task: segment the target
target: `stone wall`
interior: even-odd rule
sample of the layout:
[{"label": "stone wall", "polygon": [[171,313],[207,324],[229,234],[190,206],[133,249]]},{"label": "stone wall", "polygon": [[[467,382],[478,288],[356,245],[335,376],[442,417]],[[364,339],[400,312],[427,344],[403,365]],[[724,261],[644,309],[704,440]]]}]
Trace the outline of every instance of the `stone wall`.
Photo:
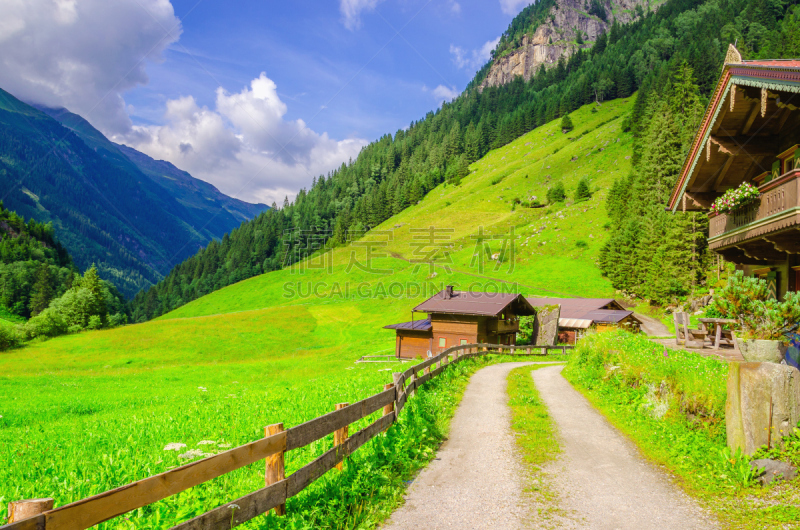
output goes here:
[{"label": "stone wall", "polygon": [[783,437],[792,433],[797,427],[800,417],[800,371],[791,366],[767,362],[730,363],[727,383],[726,424],[728,446],[733,450],[740,449],[747,455],[752,455],[760,446],[781,447]]}]

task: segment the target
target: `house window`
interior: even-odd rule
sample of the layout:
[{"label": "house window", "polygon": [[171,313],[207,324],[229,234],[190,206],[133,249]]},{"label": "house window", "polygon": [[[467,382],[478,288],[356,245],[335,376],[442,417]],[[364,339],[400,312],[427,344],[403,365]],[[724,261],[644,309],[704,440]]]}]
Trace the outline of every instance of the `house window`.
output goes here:
[{"label": "house window", "polygon": [[446,338],[442,337],[440,337],[439,340],[439,347],[442,348],[446,347]]},{"label": "house window", "polygon": [[466,345],[468,343],[467,340],[468,339],[461,339],[460,341],[460,345]]}]

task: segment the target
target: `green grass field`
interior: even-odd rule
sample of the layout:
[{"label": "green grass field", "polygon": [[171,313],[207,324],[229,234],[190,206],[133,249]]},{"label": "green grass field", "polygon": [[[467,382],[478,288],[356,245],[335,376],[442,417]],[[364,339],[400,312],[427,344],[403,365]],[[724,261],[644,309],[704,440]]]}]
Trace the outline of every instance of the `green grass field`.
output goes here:
[{"label": "green grass field", "polygon": [[[612,180],[630,170],[631,135],[620,132],[620,122],[633,103],[633,99],[606,102],[593,113],[588,105],[572,114],[576,130],[563,135],[555,121],[478,160],[460,186],[439,186],[419,203],[378,227],[359,242],[315,257],[302,266],[255,277],[206,296],[152,322],[38,342],[0,356],[0,505],[16,499],[53,496],[58,506],[179,465],[181,451],[212,452],[221,446],[243,444],[263,435],[263,426],[280,421],[288,427],[333,410],[335,403],[362,399],[391,381],[392,365],[352,363],[362,355],[394,352],[394,334],[381,326],[411,319],[410,308],[447,284],[471,290],[512,290],[538,296],[610,296],[614,291],[594,264],[605,234],[603,201]],[[107,528],[163,528],[204,508],[209,509],[255,488],[259,469],[251,467],[132,515],[131,523],[122,519],[103,525]],[[533,209],[517,207],[512,211],[512,199],[544,198],[548,185],[562,179],[570,195],[582,176],[590,177],[594,194],[591,200]],[[514,256],[501,264],[486,259],[482,267],[475,260],[476,234],[507,234],[514,227]],[[412,230],[432,227],[448,237],[439,250],[435,270],[420,261],[431,247],[422,248]],[[293,453],[288,464],[290,471],[320,452],[327,441]],[[492,254],[499,251],[503,239],[486,240]],[[187,444],[180,452],[163,450],[170,443]]]}]

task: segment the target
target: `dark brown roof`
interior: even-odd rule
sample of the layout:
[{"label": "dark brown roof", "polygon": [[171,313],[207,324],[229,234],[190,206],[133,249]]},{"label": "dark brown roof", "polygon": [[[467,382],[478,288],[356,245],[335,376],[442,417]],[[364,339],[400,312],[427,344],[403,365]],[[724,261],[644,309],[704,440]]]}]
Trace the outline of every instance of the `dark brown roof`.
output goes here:
[{"label": "dark brown roof", "polygon": [[618,323],[634,313],[632,311],[624,310],[597,310],[586,313],[583,318],[596,322],[611,323]]},{"label": "dark brown roof", "polygon": [[508,307],[513,305],[513,309],[516,315],[522,316],[536,314],[528,302],[522,295],[510,293],[493,293],[462,291],[453,291],[452,296],[447,299],[446,290],[438,293],[414,308],[413,311],[432,313],[461,314],[484,316],[495,316],[500,314]]},{"label": "dark brown roof", "polygon": [[622,306],[613,299],[568,298],[536,298],[532,297],[526,299],[533,307],[540,307],[550,305],[561,305],[560,318],[574,318],[583,319],[588,312],[603,309],[610,309],[623,310]]},{"label": "dark brown roof", "polygon": [[406,330],[425,331],[429,331],[432,329],[431,320],[429,319],[423,319],[414,321],[384,326],[384,329],[397,329]]}]

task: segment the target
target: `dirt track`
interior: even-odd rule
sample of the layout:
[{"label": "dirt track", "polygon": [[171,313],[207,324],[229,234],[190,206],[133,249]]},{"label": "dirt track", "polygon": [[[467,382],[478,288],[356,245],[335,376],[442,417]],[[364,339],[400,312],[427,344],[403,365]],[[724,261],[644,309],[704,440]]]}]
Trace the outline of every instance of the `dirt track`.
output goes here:
[{"label": "dirt track", "polygon": [[554,489],[562,497],[561,506],[571,515],[576,528],[617,529],[667,529],[716,528],[715,523],[696,503],[679,489],[664,472],[642,459],[636,447],[605,420],[561,375],[562,366],[541,368],[533,373],[534,382],[558,427],[563,452],[556,461],[546,466],[545,470]]},{"label": "dirt track", "polygon": [[537,511],[525,495],[525,473],[510,425],[510,412],[507,405],[506,378],[510,369],[532,363],[505,363],[484,368],[473,375],[451,425],[450,437],[440,449],[435,460],[421,473],[409,488],[405,502],[382,528],[396,530],[456,528],[465,529],[580,528],[619,529],[716,528],[715,524],[697,504],[672,484],[668,476],[642,459],[633,444],[616,431],[560,374],[561,366],[543,368],[533,372],[534,380],[559,430],[563,452],[536,480],[544,480],[557,495],[562,515],[548,520],[538,520]]}]

